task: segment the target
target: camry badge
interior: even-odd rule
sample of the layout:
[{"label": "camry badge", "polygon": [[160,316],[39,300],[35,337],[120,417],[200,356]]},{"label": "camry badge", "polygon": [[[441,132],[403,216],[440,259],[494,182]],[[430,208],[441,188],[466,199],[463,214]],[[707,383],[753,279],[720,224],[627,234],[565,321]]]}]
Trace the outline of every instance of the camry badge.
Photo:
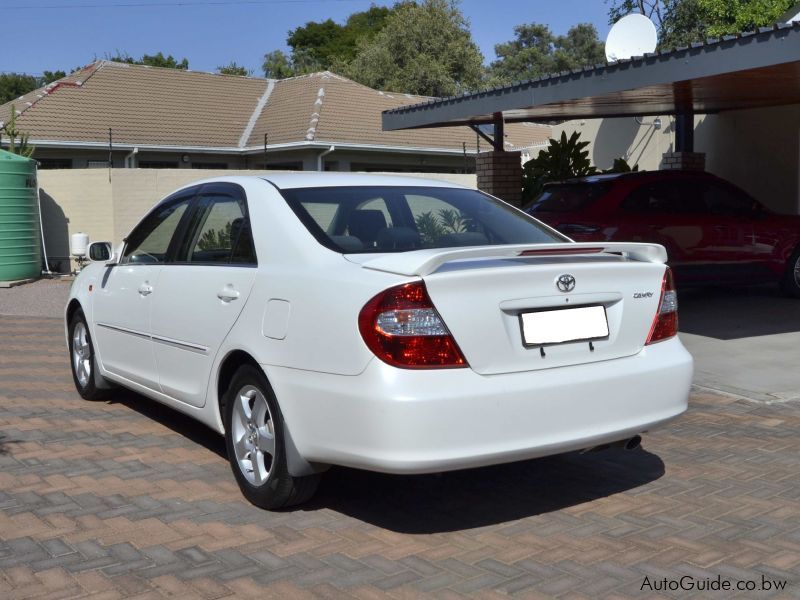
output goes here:
[{"label": "camry badge", "polygon": [[575,278],[570,274],[562,274],[557,278],[556,283],[557,288],[562,292],[566,293],[571,291],[575,288],[576,282]]}]

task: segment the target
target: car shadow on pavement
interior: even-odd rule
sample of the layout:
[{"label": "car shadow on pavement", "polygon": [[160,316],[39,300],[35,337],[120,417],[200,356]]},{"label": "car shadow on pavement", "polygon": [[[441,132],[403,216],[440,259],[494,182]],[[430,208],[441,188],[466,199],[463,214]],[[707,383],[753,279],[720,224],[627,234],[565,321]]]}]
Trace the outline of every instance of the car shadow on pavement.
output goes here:
[{"label": "car shadow on pavement", "polygon": [[[290,508],[286,512],[328,509],[373,525],[401,533],[432,533],[464,530],[499,524],[559,510],[634,489],[660,478],[664,473],[664,464],[658,456],[641,448],[631,451],[614,448],[582,454],[576,452],[515,463],[429,475],[390,475],[335,466],[324,474],[317,494],[308,503]],[[227,463],[227,455],[223,437],[189,417],[128,390],[115,389],[108,401],[122,404],[216,454]]]},{"label": "car shadow on pavement", "polygon": [[227,461],[227,457],[224,438],[203,424],[177,411],[132,391],[122,388],[114,388],[106,402],[122,404],[128,408],[148,418],[157,422],[178,434],[216,454]]},{"label": "car shadow on pavement", "polygon": [[635,450],[610,449],[583,454],[573,453],[496,466],[430,475],[406,476],[381,474],[345,468],[333,468],[325,474],[317,495],[299,509],[327,508],[382,528],[401,533],[423,534],[456,531],[494,525],[559,510],[637,488],[660,478],[664,473],[664,464],[658,456],[640,448]]},{"label": "car shadow on pavement", "polygon": [[714,287],[679,290],[679,327],[681,332],[724,340],[731,340],[750,337],[796,332],[800,332],[800,299],[787,297],[781,293],[776,285],[765,285],[745,287]]}]

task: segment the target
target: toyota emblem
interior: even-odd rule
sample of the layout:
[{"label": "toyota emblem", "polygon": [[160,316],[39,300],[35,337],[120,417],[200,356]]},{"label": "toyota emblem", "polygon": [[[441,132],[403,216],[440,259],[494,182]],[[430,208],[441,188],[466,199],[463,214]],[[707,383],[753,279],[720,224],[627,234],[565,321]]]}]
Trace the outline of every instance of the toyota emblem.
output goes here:
[{"label": "toyota emblem", "polygon": [[562,274],[557,278],[556,283],[557,288],[562,292],[566,293],[571,291],[575,288],[576,282],[575,278],[570,274]]}]

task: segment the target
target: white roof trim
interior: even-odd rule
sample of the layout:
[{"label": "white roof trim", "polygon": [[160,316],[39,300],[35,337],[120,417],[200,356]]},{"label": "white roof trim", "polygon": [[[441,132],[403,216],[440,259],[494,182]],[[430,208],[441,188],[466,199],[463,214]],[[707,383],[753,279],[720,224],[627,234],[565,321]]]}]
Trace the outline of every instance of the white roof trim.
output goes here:
[{"label": "white roof trim", "polygon": [[[385,152],[427,154],[462,156],[464,152],[460,149],[384,145],[352,143],[316,140],[312,142],[308,141],[269,144],[269,151],[280,150],[326,149],[332,145],[336,146],[337,150],[355,150],[375,152]],[[120,151],[130,151],[137,147],[140,151],[187,152],[193,152],[207,154],[226,154],[241,155],[259,153],[263,153],[263,146],[227,147],[159,145],[135,143],[113,143],[113,149]],[[61,141],[55,140],[41,140],[36,139],[28,141],[32,145],[42,148],[102,149],[108,151],[108,142]],[[514,150],[523,150],[529,148],[544,147],[546,143],[515,147]],[[472,156],[476,154],[476,148],[467,148],[467,155]]]},{"label": "white roof trim", "polygon": [[270,79],[264,93],[259,100],[239,140],[238,148],[243,148],[249,139],[256,124],[275,86],[276,81],[274,79]]}]

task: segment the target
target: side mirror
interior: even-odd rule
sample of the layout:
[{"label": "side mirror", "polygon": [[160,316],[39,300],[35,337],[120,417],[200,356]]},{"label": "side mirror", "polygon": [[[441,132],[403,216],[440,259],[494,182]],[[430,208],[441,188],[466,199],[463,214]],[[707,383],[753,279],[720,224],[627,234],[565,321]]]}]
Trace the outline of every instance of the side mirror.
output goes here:
[{"label": "side mirror", "polygon": [[88,257],[93,262],[107,262],[113,260],[114,256],[111,243],[109,242],[92,242],[88,248]]}]

